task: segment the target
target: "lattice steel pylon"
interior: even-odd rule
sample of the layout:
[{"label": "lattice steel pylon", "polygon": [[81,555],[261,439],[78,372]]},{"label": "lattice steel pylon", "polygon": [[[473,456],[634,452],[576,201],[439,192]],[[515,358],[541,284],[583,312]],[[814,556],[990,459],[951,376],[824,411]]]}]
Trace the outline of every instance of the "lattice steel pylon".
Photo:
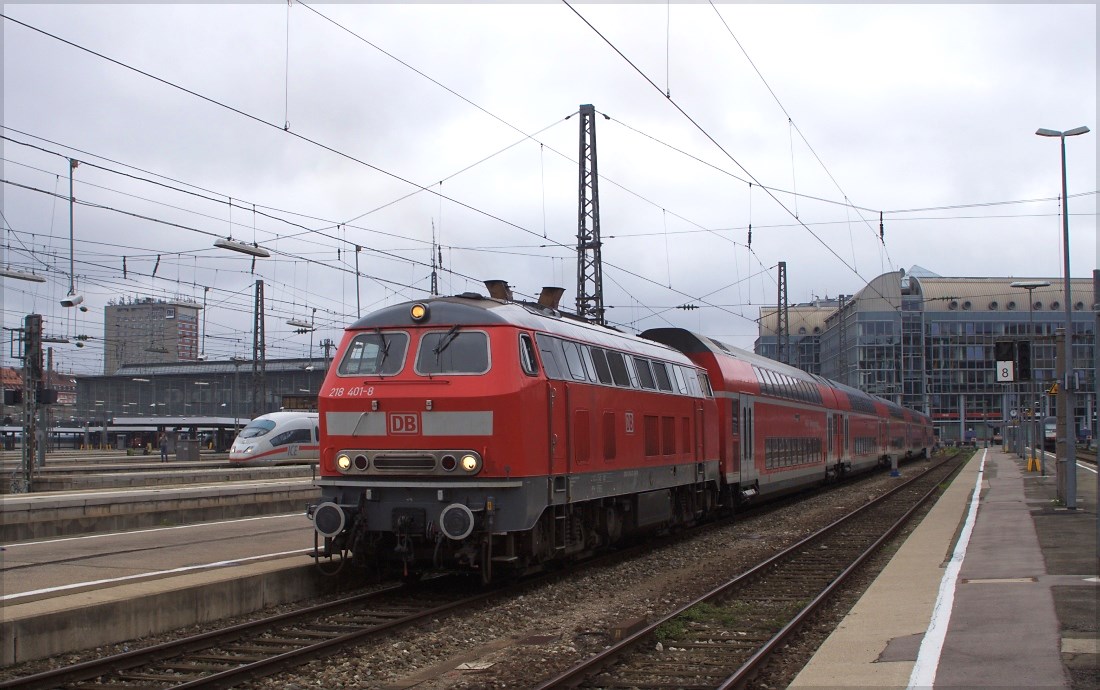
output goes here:
[{"label": "lattice steel pylon", "polygon": [[605,312],[602,287],[602,267],[599,210],[597,154],[596,139],[595,112],[593,104],[580,105],[579,176],[577,252],[577,284],[576,311],[578,316],[601,325],[605,324]]},{"label": "lattice steel pylon", "polygon": [[789,311],[787,297],[787,274],[785,262],[778,262],[777,325],[776,329],[777,341],[777,361],[790,364],[790,354]]},{"label": "lattice steel pylon", "polygon": [[42,316],[38,314],[30,314],[25,317],[23,333],[23,349],[22,452],[21,467],[13,477],[10,487],[13,493],[23,493],[30,492],[35,466],[35,459],[39,452],[39,446],[43,441],[43,430],[39,427],[38,412],[38,391],[43,387],[42,336]]},{"label": "lattice steel pylon", "polygon": [[257,280],[255,284],[256,289],[254,311],[254,335],[252,365],[252,418],[258,417],[266,411],[266,372],[264,312],[264,289],[262,280]]}]

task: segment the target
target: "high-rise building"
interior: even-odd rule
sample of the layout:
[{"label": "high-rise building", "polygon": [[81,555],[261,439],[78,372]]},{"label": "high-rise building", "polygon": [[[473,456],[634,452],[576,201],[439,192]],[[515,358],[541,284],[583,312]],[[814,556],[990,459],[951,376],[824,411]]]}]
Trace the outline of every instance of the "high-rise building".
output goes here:
[{"label": "high-rise building", "polygon": [[104,374],[111,375],[125,365],[195,361],[199,360],[199,316],[202,306],[194,302],[157,300],[152,298],[141,298],[133,300],[111,301],[104,309]]},{"label": "high-rise building", "polygon": [[[1018,411],[1028,411],[1037,404],[1042,416],[1054,415],[1054,397],[1045,393],[1055,381],[1056,332],[1065,325],[1063,280],[1059,277],[1037,279],[1051,285],[1030,289],[1012,286],[1013,282],[1034,280],[1008,277],[946,278],[915,267],[908,275],[903,270],[879,275],[857,294],[821,304],[790,305],[788,363],[929,414],[944,440],[988,437]],[[1071,308],[1074,334],[1072,360],[1081,394],[1075,396],[1077,427],[1095,430],[1096,421],[1093,343],[1092,279],[1071,279]],[[994,342],[1030,341],[1031,382],[997,382]],[[776,307],[761,308],[756,353],[776,359],[778,351]]]}]

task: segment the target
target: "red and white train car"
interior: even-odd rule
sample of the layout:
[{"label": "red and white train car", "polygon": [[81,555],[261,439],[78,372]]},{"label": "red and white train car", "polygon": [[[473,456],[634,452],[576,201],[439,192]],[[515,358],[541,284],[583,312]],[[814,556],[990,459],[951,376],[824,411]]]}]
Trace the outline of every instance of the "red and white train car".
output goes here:
[{"label": "red and white train car", "polygon": [[563,316],[554,309],[467,294],[393,306],[363,318],[347,330],[319,397],[323,443],[319,472],[323,502],[310,510],[327,555],[349,551],[356,560],[373,565],[397,564],[406,573],[435,569],[468,569],[488,580],[494,567],[520,571],[610,544],[630,533],[693,521],[713,510],[720,488],[715,404],[705,372],[673,348]]},{"label": "red and white train car", "polygon": [[921,434],[900,428],[904,447],[891,448],[891,404],[800,371],[679,329],[659,329],[637,337],[568,317],[549,305],[525,304],[468,293],[393,306],[364,317],[347,330],[319,397],[322,444],[320,467],[321,502],[308,510],[323,544],[315,556],[350,556],[356,563],[413,574],[431,570],[468,571],[490,580],[494,571],[520,572],[573,557],[642,532],[691,523],[746,499],[790,491],[877,464],[890,455],[919,452]]},{"label": "red and white train car", "polygon": [[682,329],[647,330],[640,336],[670,345],[686,354],[709,374],[719,406],[719,441],[723,482],[734,502],[754,497],[781,494],[844,475],[927,453],[932,445],[931,423],[928,417],[855,389]]}]

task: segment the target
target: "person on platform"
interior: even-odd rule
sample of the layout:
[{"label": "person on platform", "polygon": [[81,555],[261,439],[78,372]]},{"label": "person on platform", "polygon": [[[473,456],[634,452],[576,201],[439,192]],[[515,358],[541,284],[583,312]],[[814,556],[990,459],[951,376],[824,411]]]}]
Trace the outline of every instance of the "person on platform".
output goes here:
[{"label": "person on platform", "polygon": [[168,462],[168,442],[167,435],[162,433],[160,439],[160,446],[161,462]]}]

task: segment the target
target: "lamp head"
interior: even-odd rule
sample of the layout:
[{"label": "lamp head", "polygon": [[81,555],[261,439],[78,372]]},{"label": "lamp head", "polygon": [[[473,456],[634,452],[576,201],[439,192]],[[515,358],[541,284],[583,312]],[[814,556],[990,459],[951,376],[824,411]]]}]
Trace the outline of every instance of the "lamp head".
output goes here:
[{"label": "lamp head", "polygon": [[74,307],[80,305],[83,301],[83,296],[76,293],[72,293],[63,298],[60,302],[61,306],[66,307]]},{"label": "lamp head", "polygon": [[1018,281],[1010,283],[1010,287],[1031,290],[1043,287],[1047,287],[1051,285],[1051,283],[1047,281],[1037,281]]}]

